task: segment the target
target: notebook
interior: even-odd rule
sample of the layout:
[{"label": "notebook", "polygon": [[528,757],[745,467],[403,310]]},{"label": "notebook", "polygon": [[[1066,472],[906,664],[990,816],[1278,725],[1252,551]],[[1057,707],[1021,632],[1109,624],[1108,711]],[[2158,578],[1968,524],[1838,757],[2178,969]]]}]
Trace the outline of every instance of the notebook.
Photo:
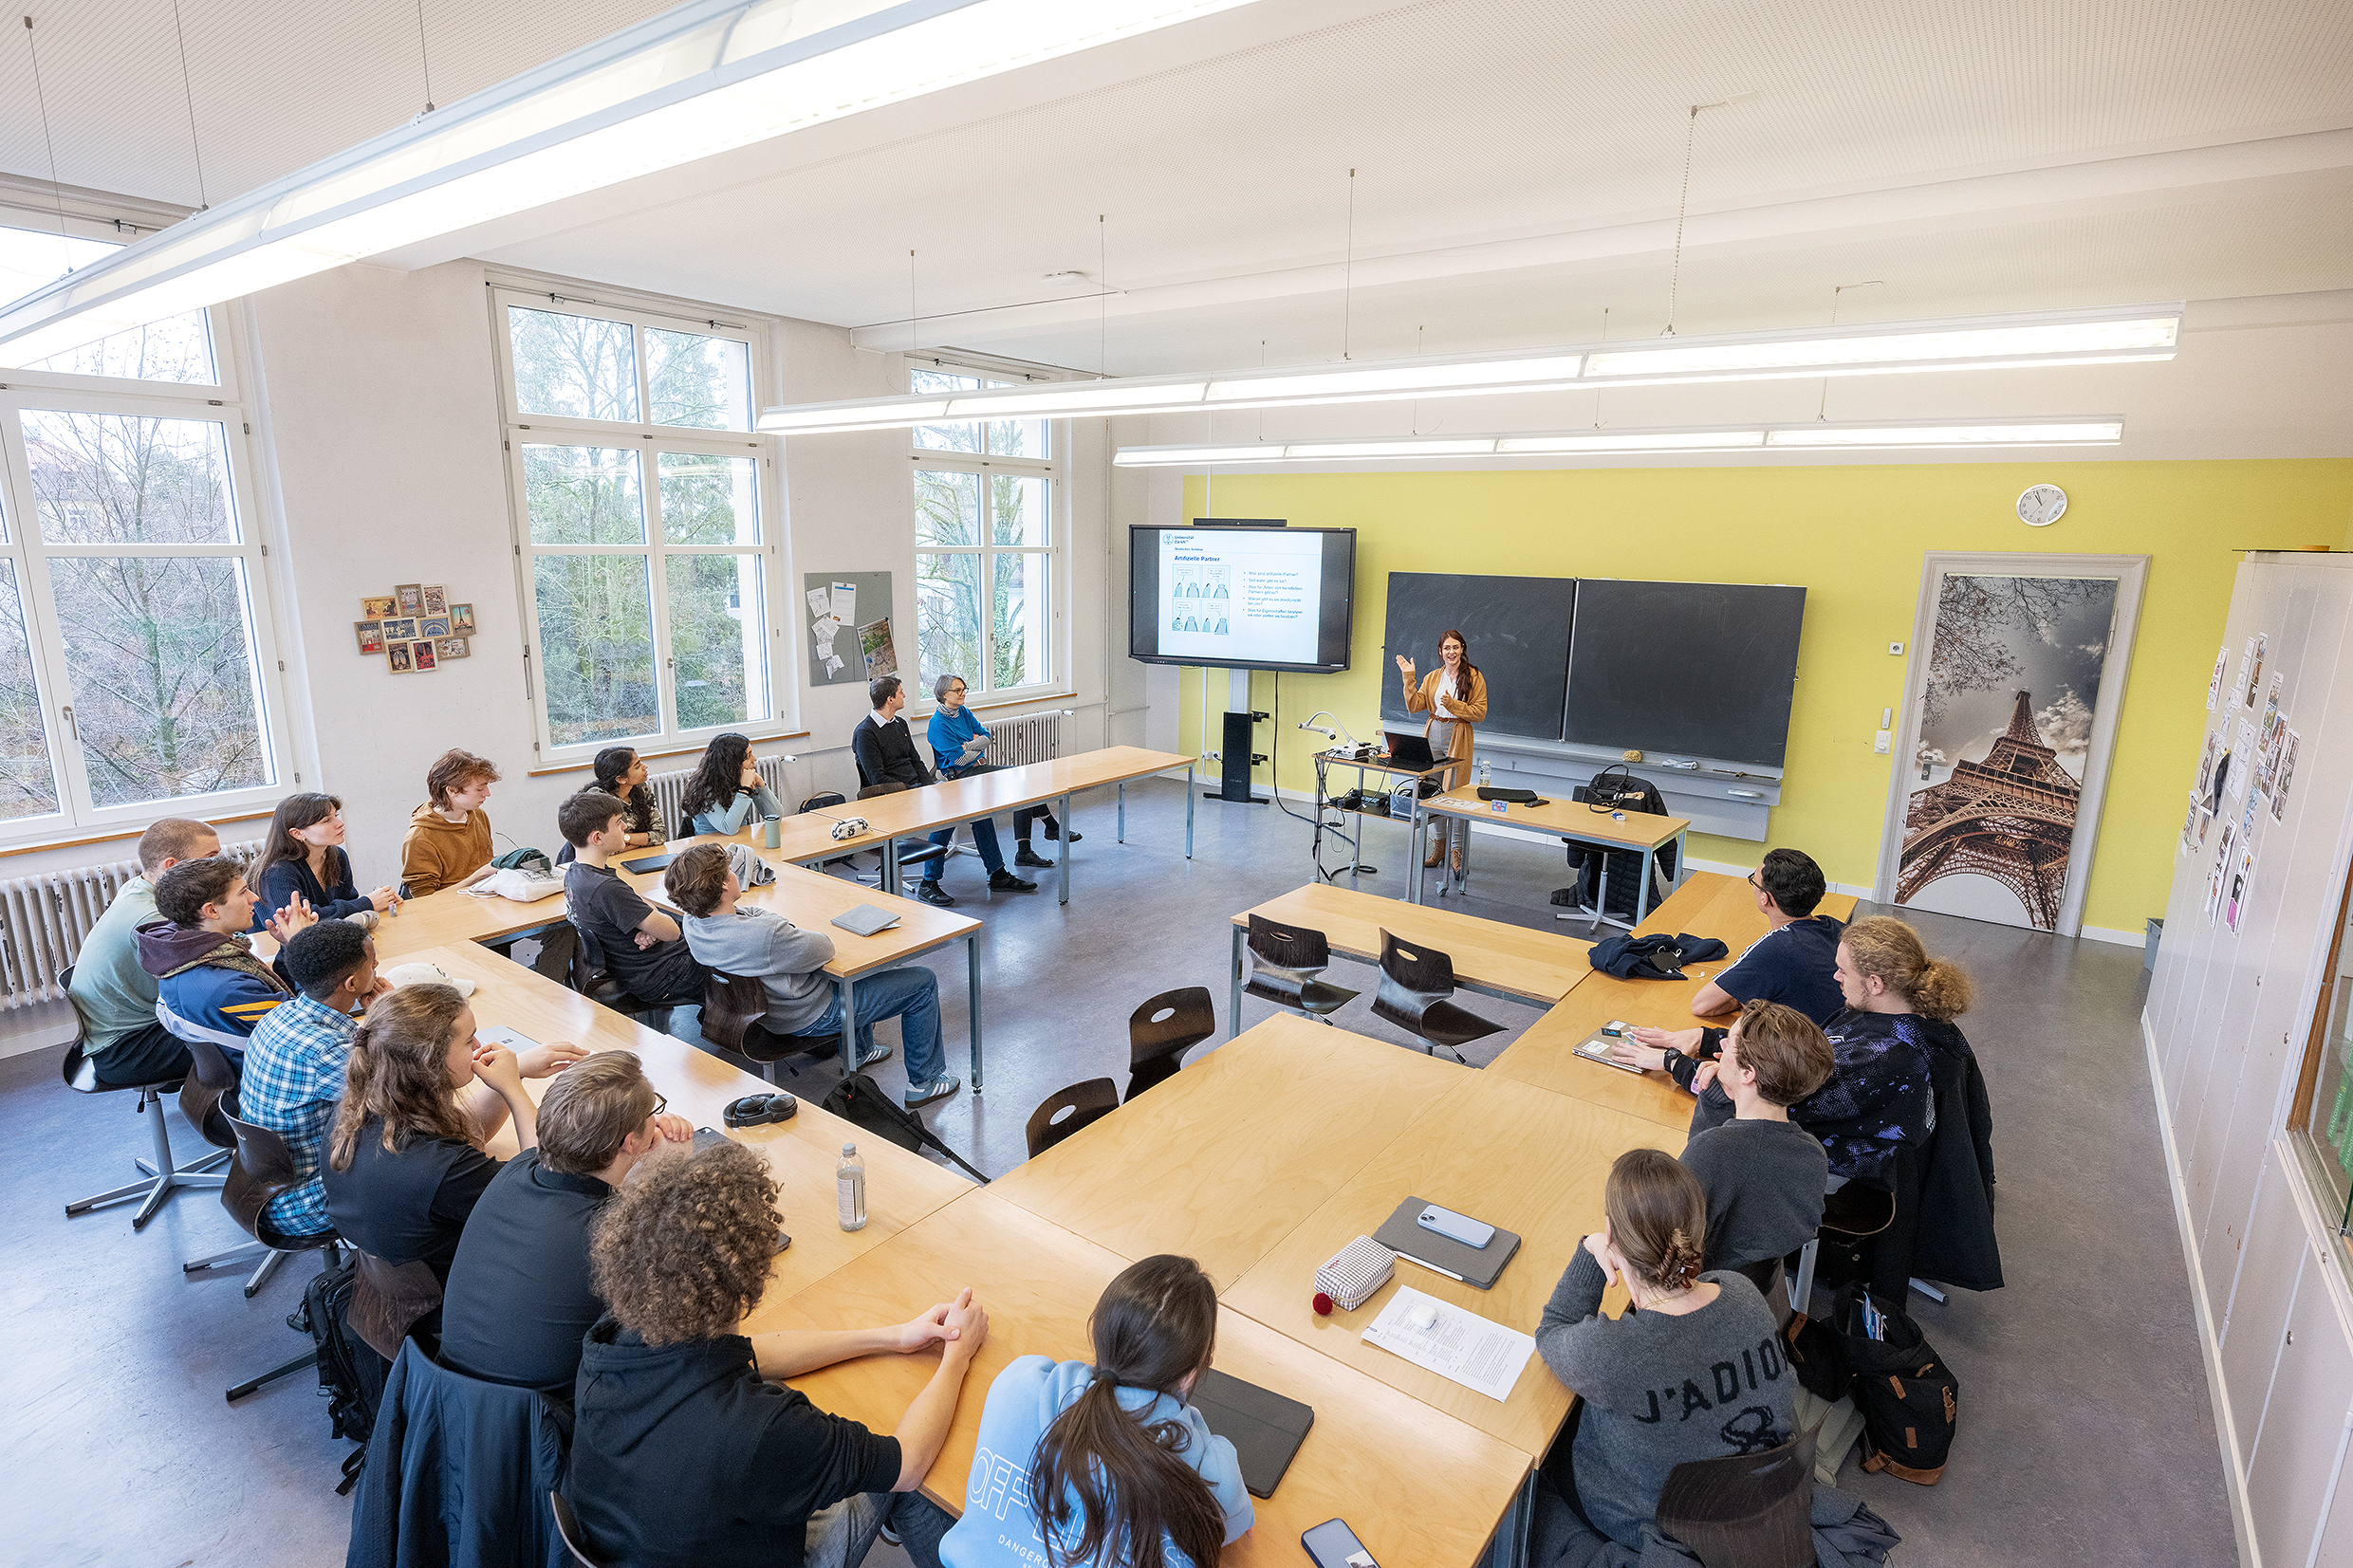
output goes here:
[{"label": "notebook", "polygon": [[[1574,1052],[1581,1057],[1618,1070],[1640,1076],[1643,1070],[1640,1067],[1614,1060],[1610,1054],[1610,1047],[1620,1042],[1598,1031],[1574,1046]],[[1629,1032],[1633,1026],[1619,1020],[1613,1020],[1608,1027],[1620,1030],[1623,1036]]]},{"label": "notebook", "polygon": [[634,873],[643,874],[662,871],[672,863],[676,856],[669,854],[660,854],[622,862],[624,869]]},{"label": "notebook", "polygon": [[1501,1271],[1521,1245],[1520,1235],[1498,1227],[1485,1247],[1475,1248],[1420,1227],[1417,1218],[1434,1200],[1409,1196],[1374,1233],[1373,1239],[1404,1258],[1483,1290],[1491,1288]]},{"label": "notebook", "polygon": [[867,904],[862,904],[831,919],[831,924],[862,936],[870,936],[899,923],[901,916]]},{"label": "notebook", "polygon": [[1188,1402],[1200,1411],[1213,1432],[1233,1443],[1247,1489],[1257,1499],[1270,1498],[1315,1419],[1312,1408],[1212,1368],[1201,1374]]}]

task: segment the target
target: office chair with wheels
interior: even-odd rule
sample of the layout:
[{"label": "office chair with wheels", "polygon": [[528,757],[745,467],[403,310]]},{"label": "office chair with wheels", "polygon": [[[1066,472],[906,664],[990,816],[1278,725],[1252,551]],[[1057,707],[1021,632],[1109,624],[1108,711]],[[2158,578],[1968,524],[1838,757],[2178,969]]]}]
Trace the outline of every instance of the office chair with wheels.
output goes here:
[{"label": "office chair with wheels", "polygon": [[1682,1463],[1671,1469],[1655,1511],[1657,1528],[1695,1553],[1705,1568],[1809,1568],[1818,1560],[1810,1522],[1816,1435],[1809,1431],[1765,1452]]},{"label": "office chair with wheels", "polygon": [[1077,1132],[1110,1114],[1120,1103],[1117,1086],[1110,1078],[1100,1078],[1065,1087],[1040,1103],[1028,1122],[1027,1134],[1029,1156],[1035,1158]]},{"label": "office chair with wheels", "polygon": [[[707,974],[699,1023],[704,1040],[758,1063],[763,1078],[772,1084],[777,1082],[776,1066],[795,1057],[820,1058],[838,1053],[841,1038],[838,1031],[818,1035],[785,1036],[769,1029],[764,1021],[769,997],[763,982],[756,978],[729,975],[713,970]],[[787,1071],[798,1077],[798,1068],[787,1064]]]},{"label": "office chair with wheels", "polygon": [[[263,1216],[269,1203],[297,1183],[292,1156],[281,1134],[232,1116],[228,1121],[236,1137],[235,1154],[222,1194],[222,1204],[257,1245],[183,1265],[187,1271],[261,1257],[261,1264],[244,1286],[245,1297],[251,1299],[288,1257],[303,1251],[324,1251],[323,1272],[340,1268],[342,1239],[336,1231],[297,1235],[281,1232]],[[269,1383],[318,1366],[315,1346],[274,1369],[227,1391],[231,1403]]]},{"label": "office chair with wheels", "polygon": [[[166,1097],[181,1088],[182,1079],[176,1078],[138,1084],[108,1084],[100,1080],[95,1065],[86,1058],[77,1012],[77,1034],[64,1057],[62,1069],[65,1085],[80,1094],[100,1094],[127,1090],[137,1093],[136,1111],[155,1116],[150,1128],[155,1157],[135,1162],[147,1178],[65,1205],[67,1217],[143,1195],[144,1200],[133,1220],[135,1231],[141,1228],[174,1191],[184,1189],[219,1188],[227,1178],[214,1168],[226,1163],[227,1155],[216,1151],[189,1167],[176,1166],[171,1148],[166,1115]],[[59,976],[60,988],[69,987],[73,969],[70,966]]]},{"label": "office chair with wheels", "polygon": [[1330,985],[1318,978],[1331,962],[1326,934],[1302,927],[1284,927],[1252,913],[1249,917],[1246,938],[1253,969],[1245,993],[1328,1024],[1328,1016],[1362,993]]},{"label": "office chair with wheels", "polygon": [[1425,1040],[1427,1053],[1435,1056],[1435,1047],[1444,1045],[1464,1064],[1459,1045],[1502,1030],[1502,1026],[1472,1013],[1449,1001],[1457,987],[1449,954],[1417,944],[1409,949],[1384,928],[1382,932],[1381,982],[1372,1011],[1378,1016]]},{"label": "office chair with wheels", "polygon": [[1190,987],[1160,993],[1139,1006],[1130,1018],[1131,1073],[1124,1098],[1131,1101],[1140,1093],[1176,1074],[1185,1051],[1214,1034],[1215,1024],[1213,997],[1207,987]]}]

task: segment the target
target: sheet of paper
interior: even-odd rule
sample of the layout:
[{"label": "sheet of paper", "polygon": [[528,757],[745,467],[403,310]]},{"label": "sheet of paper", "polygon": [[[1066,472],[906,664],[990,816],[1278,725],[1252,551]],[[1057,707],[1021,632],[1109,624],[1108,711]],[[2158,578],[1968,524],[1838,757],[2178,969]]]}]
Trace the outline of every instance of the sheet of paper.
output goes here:
[{"label": "sheet of paper", "polygon": [[832,585],[830,597],[832,617],[837,626],[845,627],[855,626],[858,591],[855,584],[836,582]]},{"label": "sheet of paper", "polygon": [[[1362,1331],[1363,1340],[1499,1402],[1507,1399],[1535,1348],[1533,1338],[1407,1286],[1400,1286],[1375,1320]],[[1406,1320],[1421,1305],[1433,1310],[1436,1319],[1427,1329],[1415,1329]]]},{"label": "sheet of paper", "polygon": [[831,613],[829,594],[824,587],[807,589],[806,597],[813,623],[821,623],[830,618]]}]

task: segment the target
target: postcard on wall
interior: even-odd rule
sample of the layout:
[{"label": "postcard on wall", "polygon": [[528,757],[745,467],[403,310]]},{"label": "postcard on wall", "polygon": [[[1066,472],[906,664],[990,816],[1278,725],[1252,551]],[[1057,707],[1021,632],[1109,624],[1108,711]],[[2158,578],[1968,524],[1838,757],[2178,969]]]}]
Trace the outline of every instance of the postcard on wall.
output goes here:
[{"label": "postcard on wall", "polygon": [[421,583],[396,585],[395,592],[398,614],[404,617],[420,616],[423,612],[423,591]]},{"label": "postcard on wall", "polygon": [[2284,747],[2280,763],[2275,774],[2271,798],[2272,816],[2276,821],[2282,819],[2296,763],[2300,737],[2297,731],[2286,729]]},{"label": "postcard on wall", "polygon": [[435,639],[434,645],[436,656],[442,662],[470,657],[470,644],[467,638],[456,636],[443,636]]},{"label": "postcard on wall", "polygon": [[417,671],[429,671],[436,668],[436,658],[433,642],[419,639],[410,645]]},{"label": "postcard on wall", "polygon": [[2259,633],[2250,641],[2246,673],[2244,706],[2252,709],[2255,705],[2260,689],[2261,676],[2268,653],[2268,633]]},{"label": "postcard on wall", "polygon": [[2178,853],[2188,853],[2196,848],[2200,806],[2197,794],[2192,793],[2180,837]]},{"label": "postcard on wall", "polygon": [[2251,777],[2256,752],[2254,728],[2251,721],[2242,719],[2238,721],[2233,755],[2240,760],[2230,785],[2229,804],[2235,810],[2240,795],[2244,793]]},{"label": "postcard on wall", "polygon": [[2275,670],[2268,692],[2260,732],[2261,744],[2268,749],[2270,745],[2273,731],[2278,722],[2280,698],[2285,673]]},{"label": "postcard on wall", "polygon": [[2265,798],[2258,790],[2251,788],[2247,792],[2239,821],[2239,835],[2242,845],[2251,845],[2252,832]]},{"label": "postcard on wall", "polygon": [[367,618],[380,619],[391,617],[396,613],[396,599],[392,596],[369,596],[362,599],[363,614]]},{"label": "postcard on wall", "polygon": [[453,628],[450,618],[445,615],[428,617],[419,621],[418,636],[428,639],[436,639],[453,636]]},{"label": "postcard on wall", "polygon": [[445,585],[425,585],[422,589],[422,614],[430,616],[444,616],[448,612]]},{"label": "postcard on wall", "polygon": [[2218,913],[2225,883],[2232,863],[2235,839],[2234,825],[2227,822],[2223,826],[2217,852],[2208,876],[2202,911],[2212,925]]},{"label": "postcard on wall", "polygon": [[467,637],[476,635],[476,626],[472,603],[454,603],[449,606],[449,615],[451,625],[451,635]]},{"label": "postcard on wall", "polygon": [[380,624],[382,635],[388,642],[398,642],[413,641],[417,636],[417,621],[413,618],[384,619]]},{"label": "postcard on wall", "polygon": [[385,644],[380,622],[376,620],[363,620],[354,624],[360,650],[363,655],[380,655],[385,652]]},{"label": "postcard on wall", "polygon": [[2254,859],[2251,844],[2242,846],[2237,861],[2232,868],[2226,895],[2224,920],[2227,929],[2234,935],[2239,932],[2251,890]]},{"label": "postcard on wall", "polygon": [[390,669],[393,673],[413,673],[414,667],[410,643],[396,641],[389,644],[387,655]]},{"label": "postcard on wall", "polygon": [[2209,731],[2205,737],[2193,792],[2194,797],[2206,798],[2213,781],[2214,766],[2221,748],[2223,737],[2220,731]]},{"label": "postcard on wall", "polygon": [[2218,650],[2210,680],[2207,706],[2209,711],[2214,710],[2227,685],[2228,653],[2227,644]]}]

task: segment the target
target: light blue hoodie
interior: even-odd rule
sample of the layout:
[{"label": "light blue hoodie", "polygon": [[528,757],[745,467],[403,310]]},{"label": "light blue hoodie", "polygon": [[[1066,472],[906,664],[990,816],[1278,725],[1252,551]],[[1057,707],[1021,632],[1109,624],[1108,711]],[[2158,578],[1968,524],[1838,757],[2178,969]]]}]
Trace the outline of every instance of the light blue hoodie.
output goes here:
[{"label": "light blue hoodie", "polygon": [[[1041,1521],[1029,1499],[1028,1479],[1040,1439],[1055,1418],[1093,1383],[1093,1367],[1084,1361],[1056,1362],[1041,1355],[1013,1359],[991,1386],[984,1408],[962,1517],[939,1543],[945,1568],[1047,1568]],[[1169,1395],[1141,1389],[1121,1388],[1116,1394],[1121,1406],[1152,1425],[1175,1420],[1190,1436],[1181,1455],[1208,1482],[1226,1518],[1225,1542],[1230,1544],[1253,1525],[1254,1512],[1232,1442],[1212,1433],[1200,1412]],[[1162,1545],[1169,1568],[1186,1568],[1188,1559],[1166,1540]]]}]

